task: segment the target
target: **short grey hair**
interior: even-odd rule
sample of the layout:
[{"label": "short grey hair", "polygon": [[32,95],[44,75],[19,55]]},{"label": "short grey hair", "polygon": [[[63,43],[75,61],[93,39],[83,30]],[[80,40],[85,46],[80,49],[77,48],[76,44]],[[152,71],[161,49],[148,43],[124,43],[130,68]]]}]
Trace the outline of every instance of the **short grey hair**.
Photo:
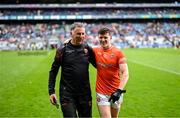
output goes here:
[{"label": "short grey hair", "polygon": [[71,31],[75,29],[76,27],[85,28],[85,25],[83,23],[79,22],[74,22],[76,23],[72,24],[71,29]]}]

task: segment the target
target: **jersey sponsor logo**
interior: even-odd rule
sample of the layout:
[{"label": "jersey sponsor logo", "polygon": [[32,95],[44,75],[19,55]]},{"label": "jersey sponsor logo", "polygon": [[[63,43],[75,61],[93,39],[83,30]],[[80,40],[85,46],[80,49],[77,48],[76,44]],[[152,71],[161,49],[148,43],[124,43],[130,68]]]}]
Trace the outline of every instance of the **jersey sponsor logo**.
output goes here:
[{"label": "jersey sponsor logo", "polygon": [[111,64],[107,64],[99,62],[97,62],[98,65],[105,68],[108,68],[114,66]]},{"label": "jersey sponsor logo", "polygon": [[115,58],[115,54],[113,53],[109,54],[105,53],[102,54],[101,52],[96,53],[100,56],[103,56],[104,58],[111,59]]},{"label": "jersey sponsor logo", "polygon": [[66,50],[66,53],[70,53],[75,52],[75,50]]}]

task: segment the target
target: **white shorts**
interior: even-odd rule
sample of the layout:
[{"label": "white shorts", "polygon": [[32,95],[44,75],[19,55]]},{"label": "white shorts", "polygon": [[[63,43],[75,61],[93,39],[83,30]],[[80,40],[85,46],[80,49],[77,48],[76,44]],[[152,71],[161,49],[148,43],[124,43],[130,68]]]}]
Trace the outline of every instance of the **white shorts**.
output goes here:
[{"label": "white shorts", "polygon": [[108,105],[116,109],[119,109],[121,104],[122,104],[123,100],[123,93],[121,96],[119,100],[114,103],[112,101],[110,102],[108,101],[110,97],[109,95],[99,94],[101,93],[96,93],[96,101],[98,106],[101,105]]}]

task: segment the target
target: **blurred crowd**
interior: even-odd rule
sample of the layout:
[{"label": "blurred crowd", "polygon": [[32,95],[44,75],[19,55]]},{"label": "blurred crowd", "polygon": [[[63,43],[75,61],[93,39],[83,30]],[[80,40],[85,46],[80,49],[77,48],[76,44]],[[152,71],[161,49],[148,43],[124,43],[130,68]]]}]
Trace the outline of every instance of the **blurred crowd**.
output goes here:
[{"label": "blurred crowd", "polygon": [[14,16],[12,15],[18,16],[16,15],[23,16],[37,16],[42,15],[40,16],[53,15],[88,15],[97,16],[101,15],[106,16],[120,16],[125,17],[123,16],[130,17],[131,15],[135,16],[140,15],[157,15],[155,16],[163,15],[180,14],[180,10],[179,9],[169,8],[133,8],[126,8],[126,10],[125,10],[121,8],[115,8],[111,9],[107,8],[98,8],[100,9],[94,8],[82,8],[84,9],[76,8],[72,9],[68,8],[68,9],[32,9],[19,9],[15,10],[11,9],[5,9],[0,11],[0,16]]},{"label": "blurred crowd", "polygon": [[[135,23],[129,23],[117,22],[115,23],[85,23],[87,34],[85,42],[92,46],[96,46],[99,45],[98,39],[98,35],[97,33],[100,28],[105,26],[111,28],[113,35],[112,40],[112,44],[120,48],[161,48],[176,47],[180,47],[180,22],[157,22]],[[64,41],[70,38],[70,30],[71,24],[63,22],[59,24],[42,23],[38,24],[0,24],[0,50],[43,50],[53,48],[62,45]]]}]

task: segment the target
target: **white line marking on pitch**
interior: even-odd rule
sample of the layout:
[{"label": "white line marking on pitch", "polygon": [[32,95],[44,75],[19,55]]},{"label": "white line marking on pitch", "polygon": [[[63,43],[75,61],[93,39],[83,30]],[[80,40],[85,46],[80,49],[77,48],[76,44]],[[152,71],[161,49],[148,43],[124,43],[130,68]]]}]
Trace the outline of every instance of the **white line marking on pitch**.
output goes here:
[{"label": "white line marking on pitch", "polygon": [[140,63],[140,62],[128,59],[128,61],[132,61],[131,62],[139,64],[145,66],[150,67],[155,69],[160,70],[171,73],[175,74],[180,75],[180,73],[178,72],[177,72],[170,70],[162,68],[155,66],[154,66],[147,64]]}]

